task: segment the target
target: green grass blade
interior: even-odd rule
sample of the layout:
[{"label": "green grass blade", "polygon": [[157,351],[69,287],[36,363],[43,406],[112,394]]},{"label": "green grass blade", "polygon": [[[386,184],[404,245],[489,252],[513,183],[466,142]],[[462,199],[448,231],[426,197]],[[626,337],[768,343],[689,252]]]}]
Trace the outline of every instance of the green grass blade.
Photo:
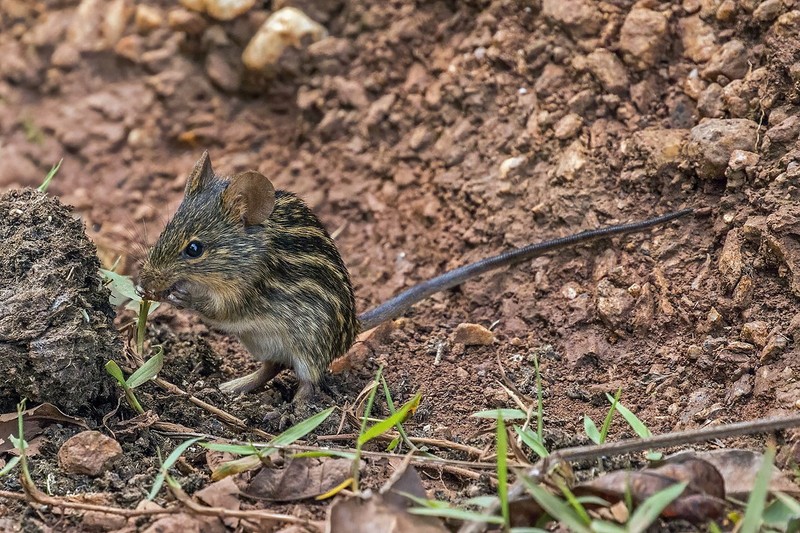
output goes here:
[{"label": "green grass blade", "polygon": [[508,496],[508,468],[507,470],[508,437],[505,424],[501,414],[497,419],[496,441],[497,453],[498,496],[501,504],[501,512],[504,522],[504,529],[510,528],[510,512]]},{"label": "green grass blade", "polygon": [[613,523],[599,520],[596,520],[591,523],[591,530],[596,533],[628,533],[628,529],[625,528]]},{"label": "green grass blade", "polygon": [[589,524],[591,523],[591,519],[588,513],[584,507],[581,501],[579,501],[567,485],[557,479],[555,480],[559,488],[572,508],[579,517],[583,523]]},{"label": "green grass blade", "polygon": [[640,505],[635,509],[628,522],[628,531],[631,533],[643,533],[657,520],[661,513],[665,508],[682,494],[689,482],[684,481],[670,486],[654,494],[648,498]]},{"label": "green grass blade", "polygon": [[757,533],[760,529],[763,516],[766,505],[766,500],[772,474],[773,464],[775,453],[775,449],[769,446],[764,454],[762,464],[756,476],[753,488],[749,496],[744,516],[739,529],[739,533]]},{"label": "green grass blade", "polygon": [[569,505],[559,498],[533,482],[528,477],[521,477],[528,491],[537,503],[555,520],[568,527],[570,531],[578,533],[590,533],[591,531],[589,527]]},{"label": "green grass blade", "polygon": [[419,405],[421,398],[421,393],[418,392],[416,395],[392,415],[386,419],[373,425],[359,436],[358,441],[358,445],[360,446],[385,433],[397,424],[404,421],[409,411]]},{"label": "green grass blade", "polygon": [[485,495],[470,498],[462,502],[462,505],[469,506],[487,507],[494,504],[497,500],[496,496]]},{"label": "green grass blade", "polygon": [[607,413],[600,430],[600,442],[597,444],[605,443],[610,429],[614,414],[619,403],[620,398],[622,393],[622,389],[618,388],[615,394],[612,404],[611,408]]},{"label": "green grass blade", "polygon": [[162,465],[159,473],[156,477],[152,488],[147,497],[148,500],[152,500],[159,492],[165,480],[166,473],[189,447],[202,439],[198,437],[183,442],[176,447],[167,457]]},{"label": "green grass blade", "polygon": [[287,446],[302,438],[315,429],[331,415],[335,408],[335,405],[302,421],[283,432],[270,441],[269,446]]},{"label": "green grass blade", "polygon": [[329,457],[346,458],[344,459],[353,460],[357,457],[355,453],[336,450],[319,450],[315,451],[305,451],[290,455],[293,458],[306,458]]},{"label": "green grass blade", "polygon": [[254,445],[244,445],[221,443],[204,443],[199,444],[203,447],[209,450],[229,453],[242,456],[253,455],[259,453],[260,449]]},{"label": "green grass blade", "polygon": [[107,373],[114,377],[123,388],[127,388],[127,384],[122,371],[118,364],[114,360],[110,360],[105,364],[105,369]]},{"label": "green grass blade", "polygon": [[511,409],[505,408],[503,409],[497,409],[480,411],[471,415],[472,417],[481,418],[498,419],[501,415],[504,420],[514,420],[518,419],[527,420],[527,413],[519,409]]},{"label": "green grass blade", "polygon": [[53,178],[57,173],[59,171],[60,167],[63,162],[63,157],[59,162],[52,167],[51,168],[46,175],[42,184],[38,187],[38,191],[44,193],[48,188]]},{"label": "green grass blade", "polygon": [[418,507],[408,509],[408,513],[419,515],[430,516],[476,522],[484,522],[492,524],[502,525],[504,521],[502,517],[482,514],[478,512],[465,510],[456,508],[440,508]]},{"label": "green grass blade", "polygon": [[536,432],[539,442],[543,442],[543,389],[538,355],[534,353],[534,363],[536,387],[537,403],[537,415],[536,419],[537,425],[537,430]]},{"label": "green grass blade", "polygon": [[596,426],[594,422],[588,415],[584,415],[583,423],[585,432],[589,439],[596,444],[601,444],[602,441],[600,432]]},{"label": "green grass blade", "polygon": [[163,366],[164,359],[163,354],[163,349],[160,345],[156,354],[148,360],[128,378],[126,382],[129,388],[133,389],[154,378],[155,378]]},{"label": "green grass blade", "polygon": [[514,426],[515,430],[522,440],[522,442],[532,449],[540,458],[543,458],[549,456],[549,452],[544,445],[539,439],[537,435],[533,433],[530,429],[523,429],[519,426]]},{"label": "green grass blade", "polygon": [[0,478],[6,475],[20,462],[21,458],[18,456],[13,456],[8,462],[0,471]]},{"label": "green grass blade", "polygon": [[612,405],[616,405],[616,409],[640,438],[648,438],[652,436],[651,432],[639,418],[632,412],[616,400],[611,395],[606,394],[607,398]]},{"label": "green grass blade", "polygon": [[111,302],[113,306],[120,305],[127,300],[132,300],[138,304],[142,299],[137,293],[133,282],[131,278],[112,271],[100,268],[100,272],[109,280],[109,288],[112,294]]}]

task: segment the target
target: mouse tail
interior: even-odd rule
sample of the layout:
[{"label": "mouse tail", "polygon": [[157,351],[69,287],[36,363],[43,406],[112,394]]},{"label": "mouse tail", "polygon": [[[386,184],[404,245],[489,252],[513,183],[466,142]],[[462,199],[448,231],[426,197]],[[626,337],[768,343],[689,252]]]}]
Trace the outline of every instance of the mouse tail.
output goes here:
[{"label": "mouse tail", "polygon": [[666,223],[695,212],[690,208],[642,221],[606,227],[587,231],[564,237],[525,246],[457,268],[413,286],[374,308],[360,314],[358,318],[362,331],[371,329],[386,321],[396,319],[415,304],[434,294],[459,285],[468,280],[493,270],[512,265],[534,258],[550,251],[604,237],[639,232]]}]

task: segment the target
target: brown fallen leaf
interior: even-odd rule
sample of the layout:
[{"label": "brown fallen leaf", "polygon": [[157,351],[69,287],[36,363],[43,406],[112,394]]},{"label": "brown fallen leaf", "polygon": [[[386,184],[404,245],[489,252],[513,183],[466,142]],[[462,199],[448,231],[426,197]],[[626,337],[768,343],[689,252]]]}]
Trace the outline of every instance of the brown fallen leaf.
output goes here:
[{"label": "brown fallen leaf", "polygon": [[399,464],[395,465],[396,471],[386,482],[377,494],[366,492],[359,496],[339,498],[329,507],[325,531],[329,533],[403,533],[408,532],[431,533],[443,533],[448,531],[437,517],[409,514],[407,508],[416,505],[401,493],[405,493],[422,498],[427,496],[418,473],[410,464],[410,456]]},{"label": "brown fallen leaf", "polygon": [[362,498],[357,496],[338,499],[329,508],[328,518],[325,529],[326,533],[405,533],[409,532],[424,533],[444,533],[448,531],[437,518],[410,514],[406,510],[387,504],[380,495],[374,495],[370,497]]},{"label": "brown fallen leaf", "polygon": [[689,482],[683,494],[662,511],[662,516],[670,518],[680,518],[694,522],[721,517],[726,509],[724,480],[721,475],[711,463],[694,457],[686,457],[660,466],[637,471],[618,471],[609,473],[574,487],[573,492],[577,495],[596,495],[612,503],[623,500],[628,492],[635,503],[640,504],[654,494],[678,482],[684,481]]},{"label": "brown fallen leaf", "polygon": [[352,463],[349,459],[335,458],[304,458],[292,458],[284,468],[262,468],[251,481],[247,488],[245,494],[250,497],[272,501],[291,501],[314,497],[325,493],[337,486],[350,476]]},{"label": "brown fallen leaf", "polygon": [[[88,430],[89,428],[85,421],[79,418],[66,415],[51,403],[45,403],[23,411],[23,433],[28,446],[26,453],[30,456],[36,455],[41,442],[37,437],[43,432],[46,427],[56,423],[78,425]],[[9,435],[18,436],[18,414],[14,412],[0,414],[0,453],[15,452],[14,446],[9,438]]]},{"label": "brown fallen leaf", "polygon": [[[235,510],[240,510],[241,502],[239,498],[240,492],[232,477],[227,477],[219,481],[214,482],[195,493],[194,496],[199,500],[209,506]],[[231,529],[236,529],[239,523],[239,519],[234,517],[226,517],[221,520]]]},{"label": "brown fallen leaf", "polygon": [[[725,494],[730,497],[745,500],[749,495],[753,487],[756,475],[763,462],[763,453],[742,449],[719,449],[707,451],[691,451],[681,452],[667,458],[667,461],[681,460],[688,457],[699,459],[712,464],[720,474],[724,482]],[[784,475],[777,467],[773,466],[769,490],[783,492],[794,497],[800,497],[800,487]]]}]

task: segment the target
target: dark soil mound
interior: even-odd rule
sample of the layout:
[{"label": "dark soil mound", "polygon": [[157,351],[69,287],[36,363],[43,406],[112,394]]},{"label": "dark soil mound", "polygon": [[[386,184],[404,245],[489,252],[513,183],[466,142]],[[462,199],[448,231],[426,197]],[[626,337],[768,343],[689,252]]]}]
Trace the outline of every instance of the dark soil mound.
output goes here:
[{"label": "dark soil mound", "polygon": [[113,324],[114,312],[109,303],[109,292],[100,276],[95,247],[86,237],[82,223],[71,215],[70,210],[55,198],[33,190],[12,191],[0,197],[0,377],[0,409],[8,410],[23,397],[36,402],[51,402],[67,412],[84,412],[110,398],[113,384],[103,369],[105,362],[121,350],[121,343]]}]

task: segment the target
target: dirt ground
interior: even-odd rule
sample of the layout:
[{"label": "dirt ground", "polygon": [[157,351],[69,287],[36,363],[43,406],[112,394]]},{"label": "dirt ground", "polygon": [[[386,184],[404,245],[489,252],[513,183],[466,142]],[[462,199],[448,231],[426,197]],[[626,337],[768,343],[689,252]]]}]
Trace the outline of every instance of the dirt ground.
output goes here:
[{"label": "dirt ground", "polygon": [[[445,438],[479,447],[491,445],[490,423],[469,416],[482,409],[515,406],[500,384],[500,365],[521,392],[534,396],[533,356],[541,358],[548,445],[584,444],[583,414],[600,421],[609,408],[604,394],[622,388],[622,401],[656,433],[780,414],[798,408],[796,335],[799,330],[800,263],[798,194],[800,117],[800,14],[793,0],[570,1],[264,1],[233,21],[223,22],[185,10],[169,0],[137,2],[152,9],[128,20],[113,40],[103,9],[85,8],[90,0],[0,0],[0,190],[37,185],[53,163],[65,159],[48,192],[74,207],[106,268],[122,257],[117,270],[132,275],[181,198],[187,173],[205,148],[222,175],[254,168],[305,199],[333,233],[353,279],[359,308],[365,310],[403,289],[443,271],[527,243],[691,207],[698,213],[653,231],[581,246],[483,277],[421,303],[400,320],[384,342],[358,347],[349,371],[330,377],[330,392],[318,400],[320,408],[352,402],[381,364],[397,403],[422,390],[422,406],[406,426],[412,436]],[[149,334],[167,350],[163,378],[267,431],[276,431],[296,384],[290,373],[283,374],[266,390],[233,400],[215,387],[256,367],[242,346],[188,314],[164,305],[154,313]],[[99,480],[59,473],[53,454],[70,430],[51,430],[35,473],[41,483],[51,471],[58,494],[88,489],[109,491],[117,504],[135,504],[150,487],[157,463],[155,447],[170,448],[177,443],[145,430],[123,442],[127,467]],[[271,79],[246,72],[240,59],[243,48],[273,8],[297,5],[326,28],[331,36],[282,58],[280,72]],[[214,434],[236,435],[207,413],[149,385],[142,388],[141,401],[167,421]],[[431,495],[456,501],[482,492],[475,483],[446,474],[425,478]],[[466,321],[492,328],[496,341],[487,347],[453,343],[455,326]],[[31,531],[55,526],[25,506],[0,506],[9,517],[25,516]],[[790,432],[780,437],[783,465],[798,458]],[[369,464],[367,485],[384,481],[387,465]],[[291,512],[321,516],[325,504],[304,504]],[[613,439],[635,436],[620,419],[610,431]],[[717,444],[761,448],[762,437]],[[337,432],[338,420],[316,432],[318,436]],[[201,487],[208,478],[198,472],[193,488]]]}]

